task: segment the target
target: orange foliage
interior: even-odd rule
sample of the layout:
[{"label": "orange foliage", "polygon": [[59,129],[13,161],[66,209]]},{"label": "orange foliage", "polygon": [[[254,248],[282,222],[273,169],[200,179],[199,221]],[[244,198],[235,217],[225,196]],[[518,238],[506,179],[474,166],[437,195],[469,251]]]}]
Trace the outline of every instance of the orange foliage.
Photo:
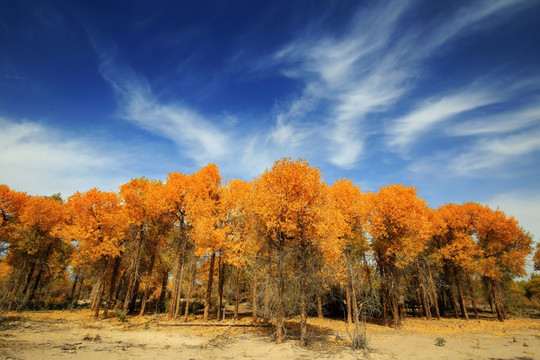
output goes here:
[{"label": "orange foliage", "polygon": [[516,275],[525,275],[524,267],[526,260],[526,256],[531,252],[532,240],[531,235],[520,228],[518,222],[513,216],[509,217],[503,212],[499,210],[492,210],[486,206],[478,206],[477,211],[477,218],[475,224],[476,233],[478,244],[482,251],[482,257],[480,260],[481,271],[483,275],[492,279],[500,279],[502,275],[508,272]]},{"label": "orange foliage", "polygon": [[158,245],[163,238],[162,234],[170,223],[166,217],[172,203],[167,201],[166,190],[160,181],[151,180],[144,178],[133,179],[129,182],[120,186],[120,194],[122,198],[126,216],[129,223],[137,228],[139,232],[140,240],[154,248]]},{"label": "orange foliage", "polygon": [[427,240],[431,237],[434,231],[433,225],[430,221],[431,215],[425,201],[417,197],[417,191],[412,187],[406,187],[402,185],[390,185],[385,187],[381,187],[379,192],[369,195],[369,211],[367,230],[372,238],[372,246],[380,264],[384,266],[389,265],[394,265],[401,268],[408,264],[419,252],[423,251]]},{"label": "orange foliage", "polygon": [[273,245],[281,246],[287,243],[299,243],[305,241],[318,247],[327,258],[335,259],[339,257],[343,244],[342,239],[344,224],[335,207],[330,205],[328,187],[322,182],[319,170],[311,167],[305,160],[292,161],[287,158],[275,162],[274,166],[255,181],[251,207],[262,227],[266,237],[272,240]]},{"label": "orange foliage", "polygon": [[439,212],[446,224],[443,241],[437,254],[442,258],[449,260],[457,266],[467,270],[473,270],[477,267],[482,275],[495,280],[501,279],[502,275],[508,272],[517,275],[523,275],[526,256],[530,253],[532,241],[531,236],[520,228],[518,223],[513,217],[509,217],[503,212],[499,210],[492,211],[489,207],[474,203],[467,203],[462,205],[448,204],[440,207]]},{"label": "orange foliage", "polygon": [[123,248],[122,243],[129,225],[129,221],[125,211],[122,206],[118,194],[111,192],[104,192],[95,188],[83,193],[77,192],[69,198],[66,204],[68,219],[66,223],[62,228],[62,234],[66,239],[76,241],[78,250],[77,257],[83,262],[94,262],[104,257],[112,257],[120,255]]},{"label": "orange foliage", "polygon": [[192,226],[191,234],[196,244],[196,254],[202,256],[210,252],[214,252],[222,249],[227,230],[223,217],[224,213],[221,204],[221,193],[222,191],[220,187],[221,179],[217,166],[213,164],[209,164],[191,176],[190,186],[187,195],[187,199],[189,206],[188,216],[187,217]]},{"label": "orange foliage", "polygon": [[3,261],[1,262],[0,263],[0,281],[1,281],[8,278],[11,274],[13,268],[7,262]]},{"label": "orange foliage", "polygon": [[151,180],[144,178],[133,179],[129,182],[120,186],[120,193],[123,199],[125,205],[126,213],[130,220],[130,223],[136,226],[140,226],[149,219],[154,219],[159,216],[162,210],[160,207],[159,196],[153,196],[162,194],[158,191],[162,184],[159,181]]},{"label": "orange foliage", "polygon": [[344,235],[348,237],[354,236],[354,234],[358,235],[359,232],[362,232],[367,219],[367,214],[366,209],[365,198],[358,187],[349,180],[342,179],[335,182],[330,188],[330,192],[332,199],[337,205],[337,207],[346,225],[344,229],[345,233]]},{"label": "orange foliage", "polygon": [[60,201],[50,198],[38,197],[29,197],[26,202],[20,214],[20,220],[23,228],[31,229],[29,228],[39,229],[39,231],[48,232],[52,231],[54,227],[64,219],[63,207]]},{"label": "orange foliage", "polygon": [[0,240],[5,236],[7,241],[8,237],[7,235],[9,231],[13,230],[14,223],[18,221],[19,214],[27,198],[26,194],[12,190],[6,185],[0,185]]},{"label": "orange foliage", "polygon": [[321,273],[321,276],[332,274],[335,281],[344,284],[347,278],[349,282],[353,282],[352,273],[346,271],[345,266],[352,256],[363,256],[367,246],[366,239],[364,235],[364,229],[367,219],[365,197],[361,192],[359,187],[355,185],[349,180],[342,179],[335,182],[329,189],[330,197],[336,208],[337,212],[341,218],[343,223],[343,237],[345,249],[347,254],[343,253],[342,256],[348,255],[341,261],[336,261],[330,265],[331,269],[326,267]]},{"label": "orange foliage", "polygon": [[50,242],[55,234],[56,227],[60,225],[64,219],[64,213],[62,204],[57,200],[37,196],[27,197],[27,199],[19,215],[20,223],[21,238],[17,245],[18,249],[31,255],[36,254],[39,249]]},{"label": "orange foliage", "polygon": [[222,190],[222,198],[221,203],[222,209],[227,226],[228,233],[225,239],[223,253],[225,262],[238,268],[244,268],[254,257],[259,245],[252,235],[252,226],[248,209],[252,187],[251,183],[240,180],[231,180]]},{"label": "orange foliage", "polygon": [[[208,281],[205,310],[207,316],[211,297],[214,261],[218,258],[221,281],[225,275],[223,263],[234,266],[239,283],[246,268],[255,274],[263,269],[275,280],[266,284],[277,288],[276,321],[281,332],[285,315],[283,297],[287,295],[288,277],[299,279],[304,319],[306,314],[307,286],[324,286],[329,277],[351,288],[360,271],[381,291],[385,320],[389,304],[396,320],[399,316],[398,306],[404,306],[411,272],[418,271],[425,260],[430,280],[437,259],[444,264],[448,284],[470,286],[471,279],[477,282],[480,276],[489,279],[491,296],[498,298],[502,282],[516,275],[523,275],[526,256],[531,252],[532,237],[520,228],[516,220],[499,210],[473,203],[443,205],[436,211],[428,207],[412,186],[392,185],[383,187],[376,193],[363,194],[351,180],[339,180],[329,187],[321,179],[320,171],[301,159],[294,161],[286,157],[278,161],[253,182],[233,180],[222,186],[218,166],[211,164],[190,175],[170,173],[165,183],[144,178],[134,179],[120,187],[120,193],[91,190],[71,196],[65,204],[51,198],[28,196],[0,184],[0,242],[9,242],[7,261],[0,262],[0,277],[16,282],[14,294],[28,292],[28,279],[34,279],[32,293],[37,288],[47,264],[48,277],[62,279],[70,255],[73,267],[101,269],[102,281],[109,275],[108,293],[113,294],[118,274],[130,274],[132,290],[115,294],[124,294],[128,305],[137,276],[145,285],[145,297],[153,292],[163,302],[171,269],[174,277],[170,304],[178,304],[179,294],[187,290],[181,280],[208,268],[198,280]],[[369,260],[377,261],[380,279],[372,282]],[[200,292],[200,281],[189,280],[189,291]],[[536,270],[540,270],[540,245],[533,258]],[[11,268],[20,259],[27,259],[24,269]],[[310,271],[317,272],[322,280],[315,285]],[[72,243],[76,251],[72,255],[69,245],[59,240]],[[253,280],[255,300],[258,280]],[[82,274],[92,282],[94,274]],[[192,262],[193,253],[201,259]],[[160,277],[153,276],[155,266]]]},{"label": "orange foliage", "polygon": [[482,253],[475,242],[473,237],[474,231],[476,204],[468,203],[463,205],[449,204],[440,207],[438,211],[445,224],[445,228],[441,240],[437,254],[439,258],[447,260],[453,263],[454,265],[467,270],[473,270],[477,259]]},{"label": "orange foliage", "polygon": [[181,173],[175,172],[169,174],[165,184],[163,187],[161,197],[165,209],[167,213],[173,215],[179,222],[184,222],[185,220],[187,209],[187,202],[186,198],[190,182],[190,177]]}]

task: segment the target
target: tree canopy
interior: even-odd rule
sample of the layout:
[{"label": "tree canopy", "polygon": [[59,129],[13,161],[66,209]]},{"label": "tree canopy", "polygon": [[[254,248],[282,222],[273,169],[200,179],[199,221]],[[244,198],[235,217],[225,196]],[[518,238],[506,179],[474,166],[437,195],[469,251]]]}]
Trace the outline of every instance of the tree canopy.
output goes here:
[{"label": "tree canopy", "polygon": [[[112,306],[126,312],[167,311],[171,318],[183,313],[186,320],[197,302],[204,308],[204,321],[210,320],[214,311],[220,321],[226,314],[223,298],[234,299],[236,318],[240,301],[251,303],[254,320],[261,316],[274,321],[277,341],[283,341],[286,335],[285,321],[288,316],[300,315],[300,342],[305,344],[307,328],[306,319],[315,301],[319,317],[324,315],[323,309],[330,296],[343,300],[346,318],[357,325],[361,316],[381,314],[386,323],[397,325],[407,313],[422,313],[430,319],[433,311],[439,317],[448,313],[468,319],[468,307],[472,305],[476,317],[480,303],[488,303],[502,322],[507,315],[506,295],[513,278],[524,275],[527,258],[532,252],[532,236],[520,227],[516,219],[500,210],[476,203],[448,204],[432,210],[413,187],[395,184],[380,187],[377,192],[363,192],[350,180],[342,179],[329,186],[322,179],[320,171],[304,160],[283,158],[252,181],[223,180],[216,165],[210,164],[192,174],[170,173],[165,182],[142,178],[134,179],[120,186],[118,192],[107,192],[96,189],[76,193],[63,202],[59,193],[50,197],[30,196],[0,184],[0,285],[3,295],[0,302],[11,308],[42,306],[46,301],[75,303],[87,299],[97,315],[104,305],[103,317]],[[532,257],[535,269],[540,270],[539,247]]]}]

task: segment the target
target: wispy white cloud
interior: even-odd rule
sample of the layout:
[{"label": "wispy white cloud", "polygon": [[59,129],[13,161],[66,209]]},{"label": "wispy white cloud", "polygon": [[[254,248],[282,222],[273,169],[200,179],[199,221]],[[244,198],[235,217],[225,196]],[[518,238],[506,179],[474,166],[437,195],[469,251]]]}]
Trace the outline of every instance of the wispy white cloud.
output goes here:
[{"label": "wispy white cloud", "polygon": [[475,119],[471,121],[463,121],[447,129],[446,134],[453,136],[471,136],[486,135],[513,132],[528,127],[536,125],[540,125],[540,105],[536,103],[528,107],[505,112],[489,116],[483,116],[482,119]]},{"label": "wispy white cloud", "polygon": [[298,98],[291,103],[284,109],[278,109],[276,117],[276,122],[270,132],[270,138],[275,145],[281,148],[298,148],[305,144],[305,140],[317,132],[316,126],[312,125],[308,127],[302,123],[302,117],[313,110],[313,101],[306,98]]},{"label": "wispy white cloud", "polygon": [[425,134],[453,117],[499,101],[500,97],[497,93],[472,86],[457,93],[420,100],[413,113],[390,122],[389,128],[382,127],[381,114],[395,111],[393,106],[415,91],[416,79],[423,76],[420,64],[441,47],[473,25],[475,31],[484,25],[483,20],[512,5],[514,1],[475,2],[441,19],[402,32],[402,22],[406,14],[419,3],[412,1],[394,1],[389,3],[374,2],[360,8],[343,32],[334,35],[310,33],[292,40],[263,64],[257,62],[259,72],[278,67],[285,76],[296,79],[303,84],[301,91],[288,97],[287,103],[277,98],[272,125],[268,127],[266,119],[248,129],[242,128],[246,121],[243,114],[227,114],[223,117],[207,115],[180,99],[164,102],[155,94],[160,91],[152,87],[143,75],[137,73],[124,63],[114,47],[98,45],[93,39],[94,47],[99,56],[101,73],[117,94],[120,116],[140,128],[173,141],[180,149],[179,156],[191,159],[198,166],[212,161],[218,163],[225,173],[235,176],[254,176],[277,159],[284,156],[312,158],[319,163],[329,162],[339,168],[352,169],[362,158],[367,137],[372,134],[387,131],[387,146],[404,149]]},{"label": "wispy white cloud", "polygon": [[[490,1],[475,1],[471,2],[466,6],[459,9],[449,17],[441,21],[437,18],[433,18],[434,26],[434,30],[423,35],[419,35],[423,38],[423,51],[429,52],[439,47],[453,38],[461,35],[473,25],[493,15],[502,13],[507,16],[512,15],[512,10],[517,9],[516,5],[525,4],[525,0],[494,0]],[[489,26],[489,23],[483,23],[482,26]]]},{"label": "wispy white cloud", "polygon": [[503,169],[509,165],[527,164],[528,168],[537,166],[535,160],[540,152],[540,128],[509,135],[502,135],[478,138],[472,145],[465,148],[451,151],[438,152],[431,156],[423,157],[409,166],[409,170],[417,173],[432,174],[442,174],[446,177],[456,176],[475,177],[498,176],[502,177],[512,175]]},{"label": "wispy white cloud", "polygon": [[540,129],[535,129],[535,130],[519,134],[496,139],[489,141],[484,141],[481,146],[483,150],[489,152],[503,156],[517,156],[531,153],[540,150]]},{"label": "wispy white cloud", "polygon": [[362,133],[361,122],[367,113],[382,109],[402,94],[403,90],[401,86],[404,78],[396,68],[392,54],[380,59],[381,53],[388,44],[394,31],[395,24],[407,7],[407,2],[396,2],[388,5],[373,6],[356,14],[350,28],[344,36],[316,38],[306,37],[294,41],[276,54],[276,60],[288,65],[285,75],[300,79],[306,83],[302,97],[313,102],[330,102],[330,108],[327,114],[326,124],[321,129],[325,138],[330,141],[329,147],[329,162],[341,167],[350,168],[355,164],[362,152],[365,134]]},{"label": "wispy white cloud", "polygon": [[[353,167],[362,156],[365,140],[369,133],[367,122],[372,115],[386,111],[415,88],[415,79],[422,75],[418,65],[435,51],[474,25],[476,30],[484,24],[484,20],[519,1],[500,1],[476,2],[421,28],[413,28],[404,33],[400,32],[400,25],[404,15],[417,4],[412,1],[377,2],[361,8],[354,17],[347,31],[339,36],[314,36],[310,33],[293,41],[275,54],[273,61],[284,67],[283,75],[305,82],[301,97],[316,102],[328,104],[324,134],[329,143],[329,161],[335,165],[345,168]],[[490,103],[485,94],[476,94],[477,98],[469,99],[456,97],[443,99],[421,113],[422,119],[418,124],[411,118],[398,121],[398,128],[393,131],[397,143],[406,143],[415,136],[417,129],[420,134],[432,124],[447,118],[453,114]],[[451,109],[455,105],[459,108]]]},{"label": "wispy white cloud", "polygon": [[229,150],[231,146],[229,136],[211,121],[179,101],[174,103],[163,103],[157,99],[146,79],[121,62],[114,50],[108,51],[96,46],[100,60],[100,70],[103,76],[111,85],[118,96],[120,108],[119,112],[121,117],[148,131],[171,140],[181,147],[183,154],[195,161],[199,165],[213,161],[217,161],[229,155]]},{"label": "wispy white cloud", "polygon": [[405,116],[394,120],[388,130],[388,143],[390,147],[395,147],[395,150],[404,150],[428,131],[433,129],[455,116],[500,101],[500,97],[486,90],[466,89],[463,91],[436,99],[430,99],[413,111]]},{"label": "wispy white cloud", "polygon": [[278,116],[277,122],[271,133],[272,138],[274,142],[278,145],[283,146],[290,145],[294,146],[298,144],[301,140],[303,136],[295,129],[291,123],[285,123],[283,116]]},{"label": "wispy white cloud", "polygon": [[241,160],[234,164],[230,164],[226,165],[226,169],[229,169],[235,173],[235,176],[240,176],[249,179],[253,178],[262,173],[265,169],[270,168],[275,160],[281,157],[273,146],[268,146],[268,136],[260,134],[255,134],[242,144],[238,159]]},{"label": "wispy white cloud", "polygon": [[82,191],[98,186],[106,190],[114,190],[123,178],[119,171],[124,160],[120,154],[113,155],[101,146],[97,146],[91,140],[85,139],[70,138],[56,130],[35,122],[27,121],[14,121],[4,118],[0,118],[0,170],[0,182],[21,191],[42,195],[61,192],[63,196],[68,196],[77,191]]},{"label": "wispy white cloud", "polygon": [[157,97],[147,80],[123,62],[115,52],[114,47],[106,50],[93,42],[100,59],[100,71],[105,80],[109,82],[117,96],[119,116],[138,127],[158,136],[172,140],[180,149],[178,156],[181,160],[187,158],[195,162],[195,166],[202,166],[209,162],[217,163],[224,177],[240,177],[248,179],[255,177],[271,166],[275,160],[284,157],[297,157],[310,158],[312,154],[319,154],[322,150],[315,145],[315,140],[311,135],[316,131],[299,120],[303,114],[311,108],[311,99],[298,99],[286,109],[278,109],[276,125],[269,127],[247,129],[243,126],[247,121],[242,115],[225,113],[211,118],[206,117],[199,111],[184,104],[181,99],[171,102],[164,102]]}]

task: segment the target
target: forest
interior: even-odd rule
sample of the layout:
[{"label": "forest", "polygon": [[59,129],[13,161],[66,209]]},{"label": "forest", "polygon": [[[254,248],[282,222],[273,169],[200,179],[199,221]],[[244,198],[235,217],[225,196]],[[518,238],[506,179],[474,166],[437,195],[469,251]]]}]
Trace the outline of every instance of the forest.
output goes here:
[{"label": "forest", "polygon": [[357,347],[362,345],[361,323],[374,318],[389,326],[399,326],[404,317],[415,316],[436,319],[443,317],[477,318],[487,311],[503,322],[516,308],[516,294],[539,306],[540,277],[532,275],[529,281],[515,281],[526,275],[525,267],[531,256],[535,270],[540,270],[540,247],[535,247],[531,236],[511,215],[478,203],[447,204],[433,210],[419,197],[415,188],[402,185],[381,186],[377,192],[363,192],[350,180],[339,180],[329,186],[325,183],[319,170],[304,160],[283,158],[251,182],[239,180],[223,180],[216,165],[210,164],[192,174],[170,173],[165,182],[138,177],[120,186],[118,192],[107,192],[96,189],[76,193],[64,201],[61,196],[31,196],[4,185],[0,187],[0,306],[5,310],[90,308],[97,319],[119,315],[133,317],[147,313],[166,313],[169,318],[187,322],[190,314],[201,314],[203,322],[225,319],[225,304],[231,304],[236,319],[241,304],[247,304],[252,311],[253,322],[269,320],[275,328],[275,341],[281,343],[286,335],[285,321],[294,316],[299,318],[301,343],[307,337],[307,317],[340,317],[352,325]]}]

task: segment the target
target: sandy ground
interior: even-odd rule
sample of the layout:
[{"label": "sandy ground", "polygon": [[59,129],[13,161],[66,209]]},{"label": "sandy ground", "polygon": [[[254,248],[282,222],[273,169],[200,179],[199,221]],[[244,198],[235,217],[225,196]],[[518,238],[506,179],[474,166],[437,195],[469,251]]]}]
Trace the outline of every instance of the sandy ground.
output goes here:
[{"label": "sandy ground", "polygon": [[[167,320],[163,317],[150,316],[129,318],[127,322],[121,322],[115,317],[95,322],[88,311],[52,311],[44,312],[5,313],[0,323],[0,359],[89,359],[96,360],[119,359],[340,359],[508,359],[518,360],[540,359],[540,319],[514,319],[500,323],[493,320],[469,321],[449,319],[438,320],[407,319],[399,330],[368,323],[366,331],[369,341],[369,352],[350,350],[346,329],[343,321],[323,319],[309,319],[310,343],[306,348],[299,347],[295,338],[297,323],[293,320],[288,325],[288,341],[278,345],[271,342],[272,328],[185,327],[167,326]],[[445,346],[434,345],[438,337],[445,338]],[[250,319],[246,317],[236,323],[249,323]]]}]

